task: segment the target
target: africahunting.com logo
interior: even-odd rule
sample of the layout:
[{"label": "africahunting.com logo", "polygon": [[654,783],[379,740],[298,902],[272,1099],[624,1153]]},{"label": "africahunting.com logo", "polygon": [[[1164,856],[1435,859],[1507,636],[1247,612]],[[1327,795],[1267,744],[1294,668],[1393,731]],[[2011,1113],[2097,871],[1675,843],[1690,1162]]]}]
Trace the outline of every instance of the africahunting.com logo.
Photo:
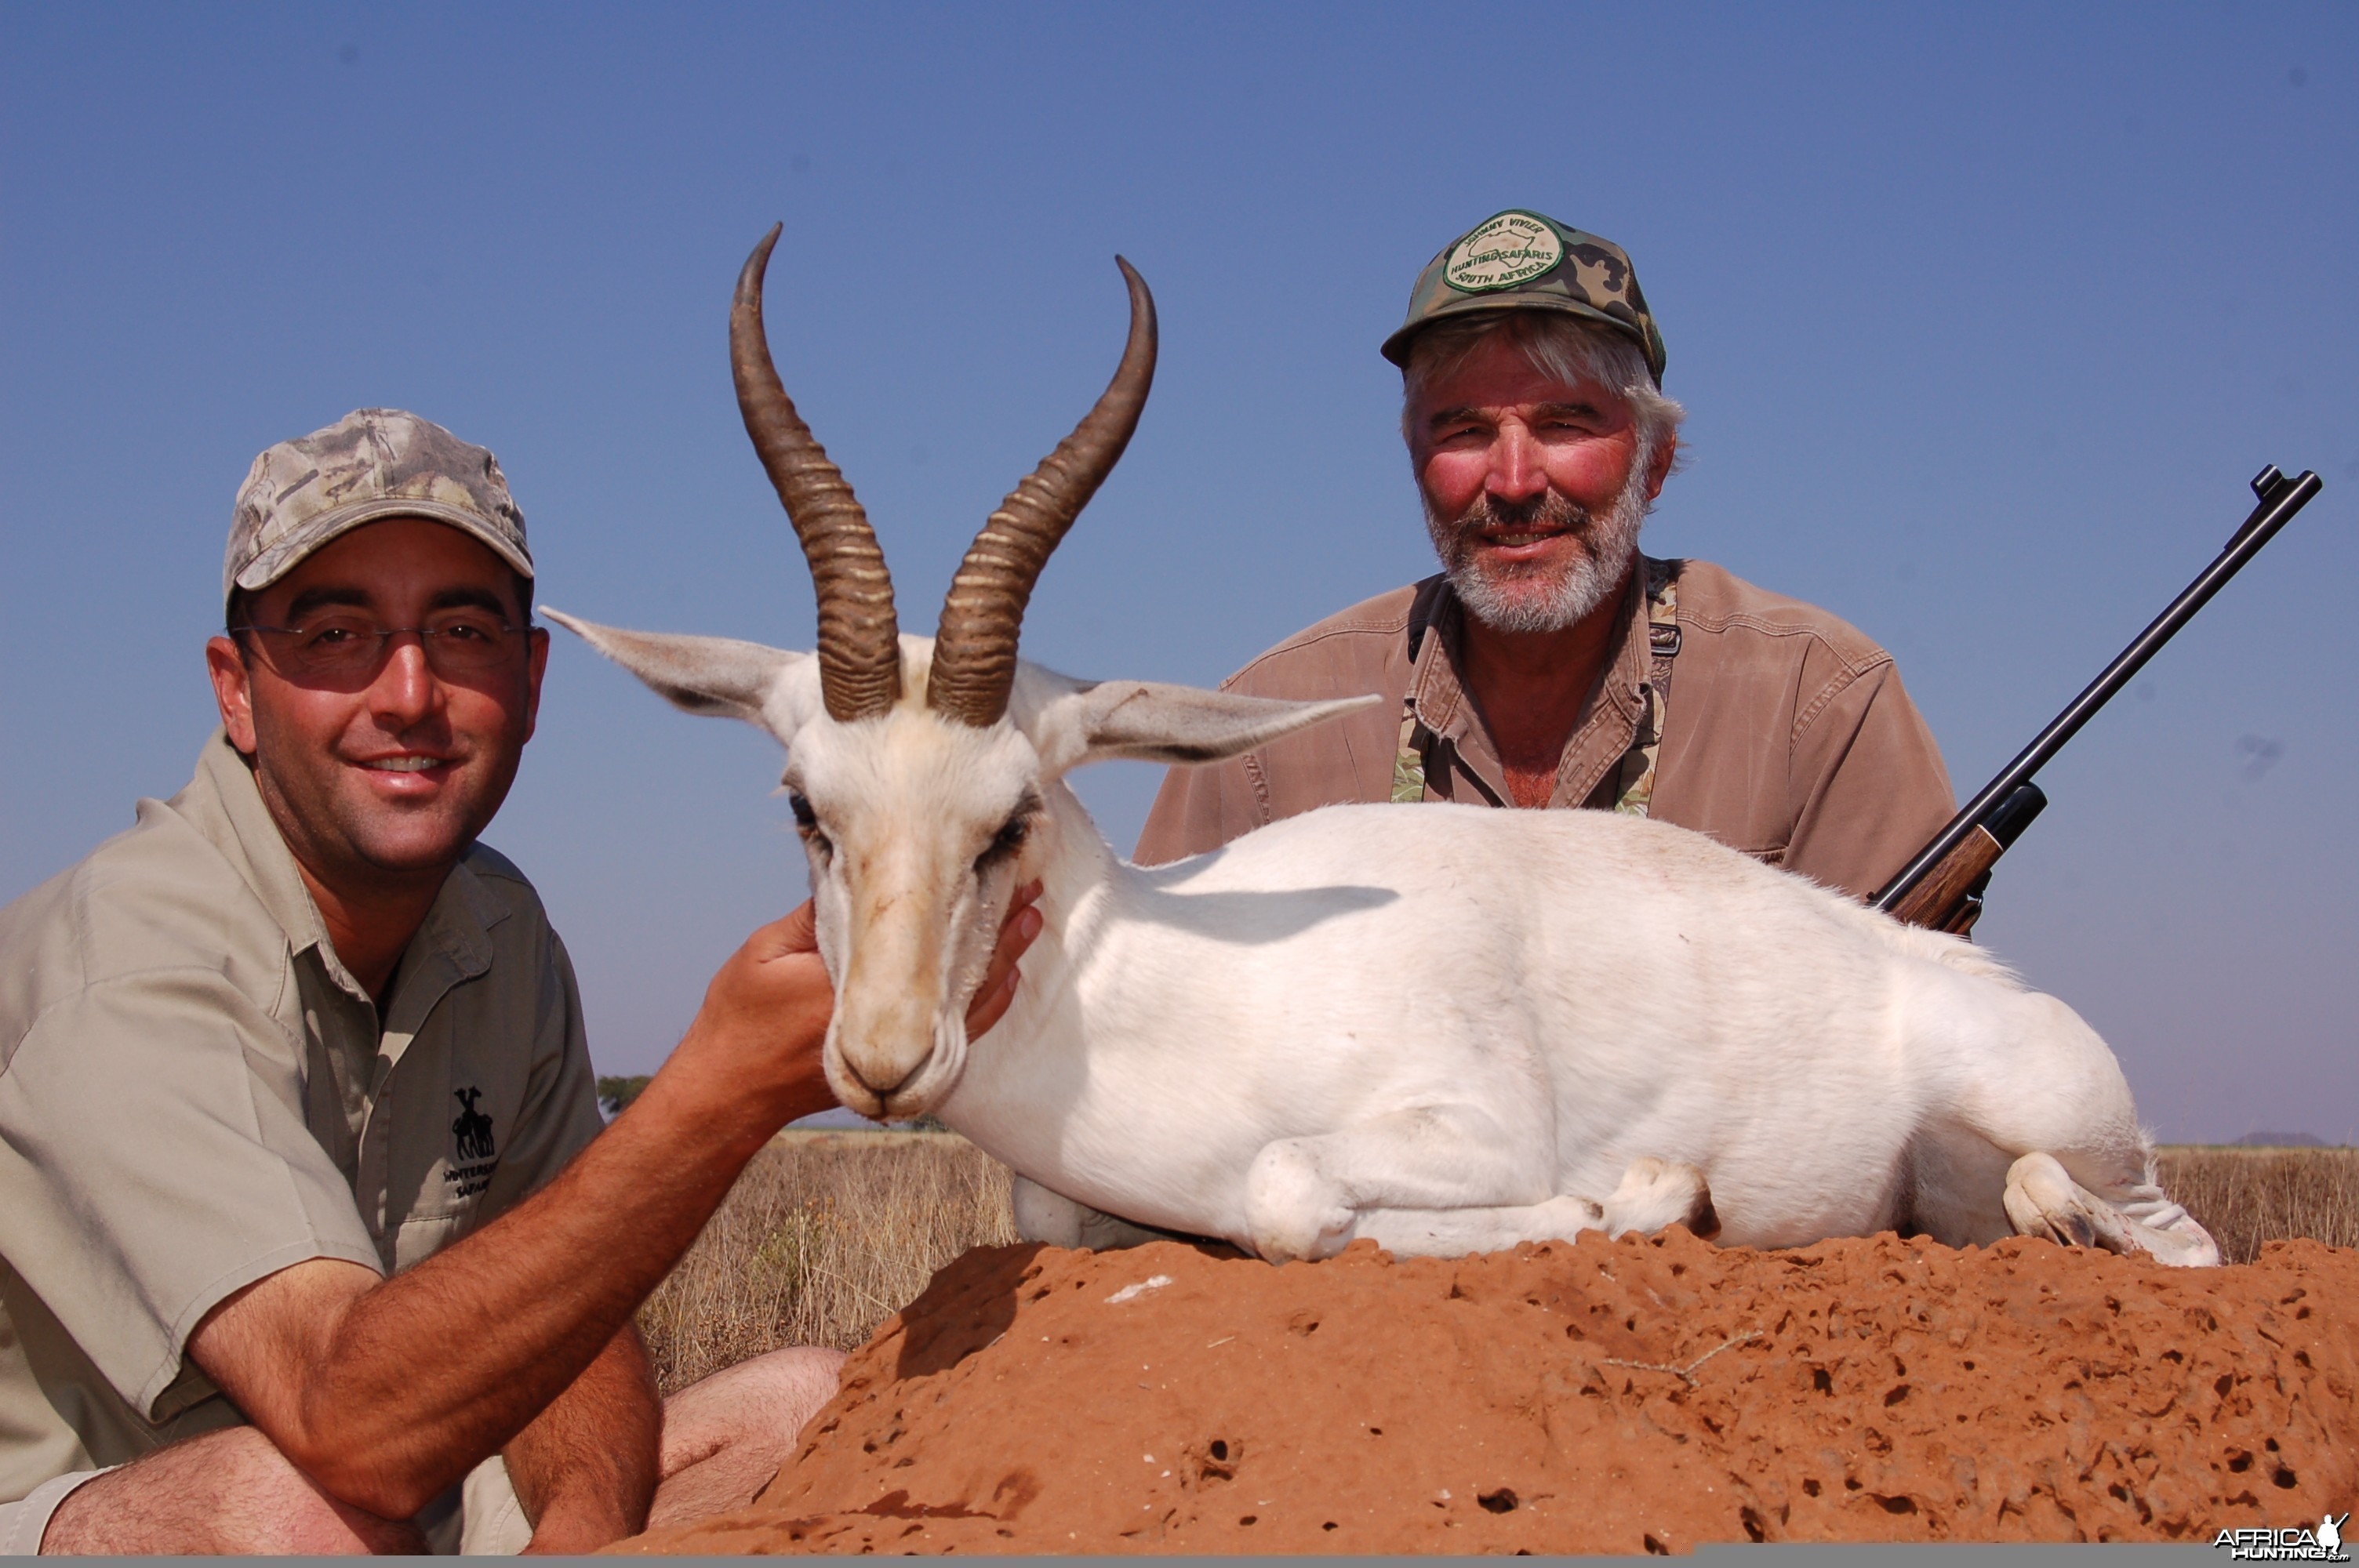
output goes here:
[{"label": "africahunting.com logo", "polygon": [[2278,1529],[2251,1528],[2221,1530],[2212,1544],[2214,1548],[2229,1548],[2232,1561],[2304,1561],[2352,1563],[2352,1553],[2343,1541],[2342,1526],[2351,1519],[2348,1511],[2340,1516],[2327,1514],[2315,1530],[2302,1527]]}]

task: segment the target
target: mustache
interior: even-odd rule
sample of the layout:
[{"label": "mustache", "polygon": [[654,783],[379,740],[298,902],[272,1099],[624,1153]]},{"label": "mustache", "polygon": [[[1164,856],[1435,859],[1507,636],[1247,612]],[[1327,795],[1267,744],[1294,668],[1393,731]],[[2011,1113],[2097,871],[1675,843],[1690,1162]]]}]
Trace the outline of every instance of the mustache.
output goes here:
[{"label": "mustache", "polygon": [[1429,510],[1429,523],[1446,552],[1453,546],[1462,550],[1469,535],[1486,531],[1510,532],[1534,530],[1566,532],[1587,538],[1594,536],[1600,522],[1594,512],[1555,490],[1548,490],[1523,502],[1511,501],[1484,492],[1453,519],[1434,518]]},{"label": "mustache", "polygon": [[1591,509],[1551,489],[1523,502],[1514,502],[1484,492],[1449,524],[1457,533],[1482,530],[1516,531],[1541,528],[1584,534],[1593,531],[1597,520]]}]

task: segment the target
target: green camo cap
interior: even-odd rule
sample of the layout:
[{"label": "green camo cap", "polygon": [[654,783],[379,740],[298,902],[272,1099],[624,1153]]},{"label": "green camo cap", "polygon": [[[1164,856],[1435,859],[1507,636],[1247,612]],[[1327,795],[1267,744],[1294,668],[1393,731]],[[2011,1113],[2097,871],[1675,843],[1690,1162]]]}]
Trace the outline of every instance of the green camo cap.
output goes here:
[{"label": "green camo cap", "polygon": [[364,408],[320,431],[270,447],[256,458],[237,494],[225,557],[223,585],[225,602],[237,589],[258,590],[283,578],[310,554],[353,528],[397,515],[421,517],[457,527],[485,545],[521,575],[534,576],[522,514],[511,496],[497,460],[488,449],[464,442],[440,426],[400,409]]},{"label": "green camo cap", "polygon": [[1421,330],[1444,318],[1515,309],[1558,309],[1603,322],[1626,334],[1643,348],[1653,379],[1659,387],[1667,360],[1663,341],[1638,286],[1629,256],[1617,244],[1527,210],[1507,210],[1485,221],[1447,246],[1428,264],[1416,281],[1405,323],[1381,345],[1385,357],[1406,369],[1411,341]]}]

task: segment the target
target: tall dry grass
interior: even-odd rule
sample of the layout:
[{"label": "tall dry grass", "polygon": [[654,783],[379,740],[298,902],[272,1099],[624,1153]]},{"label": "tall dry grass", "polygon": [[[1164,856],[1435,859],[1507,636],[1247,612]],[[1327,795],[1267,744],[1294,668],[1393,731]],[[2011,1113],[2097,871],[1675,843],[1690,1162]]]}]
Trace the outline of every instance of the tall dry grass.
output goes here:
[{"label": "tall dry grass", "polygon": [[2307,1237],[2342,1248],[2359,1247],[2359,1149],[2251,1149],[2233,1147],[2177,1146],[2159,1151],[2160,1179],[2167,1192],[2211,1231],[2227,1262],[2251,1262],[2265,1240]]},{"label": "tall dry grass", "polygon": [[[948,1133],[788,1135],[756,1158],[689,1254],[644,1306],[638,1317],[666,1392],[752,1356],[787,1345],[856,1346],[923,1289],[934,1272],[971,1247],[1014,1241],[1007,1170],[964,1141]],[[2267,1239],[2307,1236],[2341,1247],[2359,1246],[2359,1150],[2260,1150],[2176,1146],[2160,1152],[2164,1186],[2210,1228],[2230,1261],[2250,1261]]]},{"label": "tall dry grass", "polygon": [[792,1344],[853,1347],[923,1290],[934,1272],[971,1248],[1015,1241],[1008,1170],[954,1134],[854,1133],[785,1136],[755,1159],[691,1249],[640,1310],[638,1320],[665,1393],[766,1350]]}]

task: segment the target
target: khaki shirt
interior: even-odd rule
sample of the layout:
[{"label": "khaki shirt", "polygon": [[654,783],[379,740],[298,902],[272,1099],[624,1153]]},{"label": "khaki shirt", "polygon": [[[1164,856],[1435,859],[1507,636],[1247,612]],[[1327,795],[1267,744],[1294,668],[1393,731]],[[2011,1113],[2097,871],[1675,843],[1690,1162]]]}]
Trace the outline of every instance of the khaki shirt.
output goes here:
[{"label": "khaki shirt", "polygon": [[136,826],[0,912],[0,1500],[16,1499],[53,1475],[122,1462],[168,1443],[245,1419],[183,1354],[186,1338],[208,1310],[245,1284],[310,1258],[337,1258],[390,1274],[470,1234],[550,1179],[600,1129],[573,972],[531,886],[507,860],[479,845],[453,871],[399,965],[384,1019],[341,962],[244,761],[216,731],[190,784],[169,802],[139,801]]},{"label": "khaki shirt", "polygon": [[[1860,897],[1873,892],[1954,815],[1954,795],[1934,741],[1905,693],[1890,656],[1854,628],[1813,607],[1767,593],[1706,562],[1665,562],[1675,581],[1677,636],[1649,814]],[[1270,822],[1331,804],[1391,800],[1406,702],[1433,741],[1426,757],[1423,799],[1508,805],[1505,771],[1456,670],[1463,610],[1440,576],[1359,604],[1277,644],[1224,683],[1224,689],[1261,697],[1314,700],[1375,692],[1385,701],[1216,765],[1169,771],[1136,850],[1139,864],[1158,864],[1202,852]],[[1642,572],[1634,572],[1602,679],[1575,721],[1549,801],[1550,806],[1613,806],[1648,708],[1647,688],[1653,662]]]}]

